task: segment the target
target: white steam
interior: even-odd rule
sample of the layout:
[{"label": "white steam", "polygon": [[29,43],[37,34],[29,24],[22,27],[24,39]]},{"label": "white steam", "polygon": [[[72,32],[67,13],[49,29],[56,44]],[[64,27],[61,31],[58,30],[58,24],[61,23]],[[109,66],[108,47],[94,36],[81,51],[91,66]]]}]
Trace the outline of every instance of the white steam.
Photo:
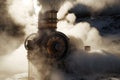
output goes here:
[{"label": "white steam", "polygon": [[[83,22],[76,23],[75,20],[78,17],[75,17],[74,13],[70,13],[69,15],[68,11],[70,8],[75,6],[70,3],[71,2],[66,2],[65,5],[62,6],[58,13],[58,17],[59,21],[57,25],[57,31],[63,32],[63,33],[69,37],[70,48],[69,49],[69,55],[64,59],[63,64],[61,60],[61,62],[58,62],[62,64],[62,68],[57,68],[55,67],[59,67],[58,63],[53,61],[53,63],[55,65],[51,65],[47,64],[47,62],[46,57],[40,55],[45,53],[44,52],[44,50],[42,54],[40,51],[43,48],[38,48],[38,46],[34,45],[35,49],[36,50],[28,51],[29,55],[29,59],[34,66],[36,67],[33,67],[39,71],[37,73],[38,79],[35,80],[37,80],[41,79],[42,80],[50,79],[51,80],[79,80],[83,79],[90,80],[96,80],[98,76],[102,78],[103,77],[106,76],[112,76],[117,75],[117,77],[120,73],[119,71],[120,69],[120,56],[118,56],[118,52],[120,54],[119,48],[117,45],[109,44],[108,40],[103,37],[100,35],[98,30],[88,22],[85,21]],[[91,50],[89,52],[85,51],[85,46],[90,46]],[[111,47],[112,46],[116,47],[113,49],[118,50],[115,52]],[[34,72],[31,72],[31,74],[34,74]],[[52,61],[48,61],[49,64],[49,62],[51,63]],[[109,45],[109,46],[107,45],[108,43]],[[99,28],[99,25],[98,26]],[[116,48],[118,49],[115,49]],[[101,76],[102,74],[102,77]],[[36,79],[36,76],[35,77]]]},{"label": "white steam", "polygon": [[[91,74],[91,75],[100,74],[114,73],[119,74],[120,68],[120,60],[119,56],[115,56],[120,53],[120,48],[118,44],[113,43],[111,37],[107,39],[101,36],[100,35],[98,30],[92,26],[88,22],[84,22],[76,23],[75,21],[76,17],[75,17],[74,13],[68,14],[68,10],[69,10],[75,6],[73,5],[80,4],[87,6],[91,10],[91,14],[98,11],[99,12],[105,8],[110,7],[116,5],[119,7],[119,0],[102,0],[98,1],[94,0],[86,0],[88,1],[80,0],[75,0],[76,3],[66,2],[60,9],[58,13],[58,17],[59,21],[57,25],[57,31],[60,31],[67,35],[70,39],[70,42],[72,46],[70,46],[72,50],[69,50],[71,55],[68,56],[65,61],[65,67],[68,71],[69,72],[74,74],[68,74],[63,70],[53,69],[53,72],[51,72],[46,64],[47,63],[42,64],[40,63],[38,64],[40,68],[43,73],[39,76],[43,77],[42,76],[50,74],[52,80],[79,80],[83,78],[83,77],[87,78],[86,75]],[[6,31],[0,34],[2,35],[0,41],[2,45],[0,45],[1,54],[8,53],[12,51],[14,52],[13,53],[9,55],[0,57],[0,67],[1,65],[0,74],[1,80],[3,80],[6,76],[9,77],[14,74],[21,72],[26,72],[27,70],[27,61],[26,56],[26,52],[23,46],[19,47],[19,46],[23,41],[23,37],[17,38],[13,38],[16,36],[8,37],[9,36],[7,31],[14,30],[9,33],[11,33],[14,31],[18,31],[13,27],[13,28],[9,30],[10,26],[8,27],[7,27]],[[27,35],[31,33],[37,32],[37,27],[38,27],[36,23],[38,22],[36,17],[35,14],[38,15],[39,10],[40,12],[40,8],[37,4],[37,1],[33,2],[35,3],[33,4],[32,0],[8,0],[7,5],[7,10],[10,16],[9,16],[16,25],[20,25],[20,31],[22,30],[23,32],[23,28],[21,28],[21,26],[25,26],[24,30]],[[39,0],[39,2],[43,12],[47,10],[53,9],[58,10],[61,5],[65,0]],[[91,46],[91,52],[85,52],[84,50],[84,46]],[[4,21],[2,22],[2,20],[6,20],[9,18],[6,18],[1,20],[0,19],[1,23],[6,22],[10,23],[12,22]],[[16,47],[19,48],[20,49],[16,49],[16,51],[13,51]],[[38,58],[41,59],[40,61],[44,60],[44,56],[43,58]],[[11,24],[7,24],[7,26],[10,25],[12,26]],[[34,8],[36,9],[34,13]],[[37,50],[35,50],[36,52],[37,54]],[[14,78],[12,79],[16,79],[18,78]],[[80,9],[77,10],[81,10],[81,7]],[[61,19],[63,19],[63,20],[59,20]],[[13,43],[16,42],[16,44]],[[90,80],[90,79],[91,78],[87,79]],[[0,28],[1,30],[1,25]]]},{"label": "white steam", "polygon": [[[27,53],[26,50],[25,50],[23,45],[22,45],[12,53],[9,53],[9,54],[5,56],[1,56],[0,59],[0,67],[1,65],[0,71],[0,75],[4,75],[2,76],[0,76],[0,79],[3,80],[6,78],[13,76],[15,74],[27,72],[26,73],[28,72],[28,65],[27,56],[26,58]],[[8,80],[10,80],[9,78]]]},{"label": "white steam", "polygon": [[[98,46],[101,46],[102,42],[102,38],[99,33],[97,29],[96,28],[92,28],[89,23],[85,22],[81,22],[77,24],[75,24],[75,25],[63,20],[64,21],[59,21],[58,24],[57,28],[58,26],[57,30],[62,32],[69,36],[72,36],[76,38],[81,41],[81,39],[84,44],[84,46],[91,46],[93,50],[94,49],[99,49],[100,47]],[[68,19],[71,20],[75,19],[73,15],[73,18],[71,14],[71,18]],[[79,43],[78,45],[80,45]]]},{"label": "white steam", "polygon": [[20,0],[22,1],[16,0],[11,0],[13,1],[9,2],[8,9],[8,11],[11,17],[17,25],[18,24],[25,26],[25,32],[27,35],[32,33],[37,32],[37,23],[38,21],[36,16],[35,13],[37,14],[36,10],[35,9],[35,8],[40,11],[40,10],[33,2],[33,0]]},{"label": "white steam", "polygon": [[0,19],[1,17],[0,24],[0,37],[1,35],[0,42],[0,67],[0,80],[4,80],[7,77],[9,77],[15,74],[27,72],[28,66],[27,60],[26,51],[23,45],[20,45],[24,43],[25,36],[28,36],[29,34],[37,32],[37,21],[38,21],[35,15],[34,8],[33,9],[33,4],[32,0],[1,0],[0,3],[0,5],[3,7],[0,7]]},{"label": "white steam", "polygon": [[[22,1],[16,0],[12,0],[10,5],[8,7],[8,11],[13,19],[14,19],[16,23],[26,25],[28,23],[29,23],[30,20],[29,19],[34,13],[33,7],[33,3],[32,0],[20,0]],[[18,6],[19,6],[19,7],[18,8]],[[16,10],[17,10],[17,11],[16,12]]]},{"label": "white steam", "polygon": [[59,10],[60,6],[64,3],[65,0],[38,0],[39,4],[43,5],[42,6],[42,12],[44,12],[48,10],[54,9],[55,10]]},{"label": "white steam", "polygon": [[34,8],[36,16],[38,16],[39,13],[42,7],[38,2],[38,0],[33,0]]},{"label": "white steam", "polygon": [[26,73],[21,73],[23,74],[18,74],[4,80],[28,80],[28,74]]},{"label": "white steam", "polygon": [[[117,55],[120,51],[119,50],[119,45],[118,45],[111,41],[115,41],[111,38],[113,37],[110,37],[107,39],[106,40],[107,36],[106,38],[101,36],[99,32],[95,27],[90,25],[90,23],[86,22],[82,22],[75,24],[75,18],[76,20],[75,16],[72,16],[75,14],[69,14],[65,16],[68,17],[69,15],[69,18],[65,18],[64,20],[60,20],[57,25],[57,31],[60,31],[64,33],[69,36],[73,36],[73,37],[78,39],[79,40],[83,42],[81,43],[85,44],[81,46],[83,50],[83,46],[91,46],[91,50],[106,50],[111,53],[116,53]],[[120,39],[116,37],[118,36],[114,37],[115,40],[119,40]],[[116,42],[119,43],[119,41]],[[98,26],[99,28],[99,25]]]},{"label": "white steam", "polygon": [[59,19],[65,18],[63,17],[67,14],[68,10],[72,8],[73,6],[73,4],[72,3],[67,1],[68,2],[65,2],[61,8],[59,10],[57,16],[58,20]]},{"label": "white steam", "polygon": [[[65,78],[60,80],[71,80],[73,79],[78,80],[84,78],[82,79],[92,80],[96,80],[98,75],[100,78],[100,75],[105,76],[105,75],[114,74],[119,75],[120,73],[118,70],[120,70],[120,62],[119,64],[120,58],[120,52],[119,41],[117,41],[117,44],[113,43],[111,38],[107,39],[99,34],[99,32],[95,27],[90,25],[90,23],[86,22],[80,22],[76,24],[74,23],[76,22],[72,22],[72,24],[71,24],[70,20],[75,19],[73,15],[72,14],[68,21],[68,19],[68,18],[64,20],[59,21],[57,27],[58,27],[57,30],[62,32],[68,36],[69,36],[70,40],[70,43],[73,43],[75,48],[76,47],[78,48],[76,49],[75,49],[70,52],[71,54],[68,58],[67,56],[66,65],[69,73],[70,70],[73,74],[69,76],[69,79],[67,74],[62,73],[67,76],[65,77],[64,75],[63,78]],[[85,50],[84,46],[89,46],[91,47],[91,51],[89,52],[85,52]],[[120,40],[116,37],[114,37],[115,40]],[[90,75],[89,77],[86,75]],[[69,13],[68,15],[70,15]],[[76,20],[72,20],[74,21]],[[110,66],[112,67],[109,67]],[[74,76],[75,75],[77,76]],[[90,77],[91,76],[93,77]]]}]

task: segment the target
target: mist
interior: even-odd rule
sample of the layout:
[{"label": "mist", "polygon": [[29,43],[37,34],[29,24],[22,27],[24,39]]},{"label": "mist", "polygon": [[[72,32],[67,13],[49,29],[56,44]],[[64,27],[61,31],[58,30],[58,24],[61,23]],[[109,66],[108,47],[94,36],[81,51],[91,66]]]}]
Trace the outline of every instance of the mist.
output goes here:
[{"label": "mist", "polygon": [[[42,4],[42,8],[41,12],[44,12],[48,10],[54,9],[55,10],[59,10],[60,6],[67,0],[58,0],[60,1],[56,0],[38,0],[38,2],[41,6]],[[54,4],[54,5],[53,6],[53,4]]]},{"label": "mist", "polygon": [[[32,33],[37,31],[37,20],[33,20],[37,17],[35,17],[33,8],[32,4],[32,0],[1,0],[0,3],[0,67],[0,78],[1,80],[5,80],[5,78],[12,76],[15,74],[24,73],[26,72],[27,74],[28,62],[27,64],[26,50],[24,48],[23,44],[26,36]],[[21,68],[22,67],[24,68]]]},{"label": "mist", "polygon": [[[96,2],[93,0],[88,1],[84,1],[80,0],[82,1],[72,1],[75,3],[73,3],[69,1],[65,2],[59,10],[57,16],[59,20],[57,26],[57,31],[63,32],[66,36],[67,35],[70,41],[69,40],[70,47],[69,45],[68,56],[64,59],[63,63],[62,61],[60,62],[49,60],[44,56],[42,54],[47,52],[45,51],[40,51],[45,49],[41,48],[40,48],[36,45],[34,45],[34,49],[31,51],[28,50],[28,59],[31,63],[31,66],[35,66],[33,67],[35,68],[30,70],[37,70],[36,75],[33,76],[34,72],[31,72],[31,77],[35,77],[36,80],[40,80],[38,79],[44,80],[48,79],[53,80],[78,80],[83,79],[90,80],[103,79],[106,77],[114,76],[115,75],[119,76],[120,72],[119,73],[120,67],[120,58],[119,53],[120,55],[120,49],[119,45],[114,43],[112,39],[112,36],[106,37],[102,36],[99,31],[96,27],[97,26],[99,27],[100,25],[93,26],[89,21],[85,21],[76,22],[76,21],[79,17],[86,17],[90,16],[90,18],[91,20],[93,16],[94,17],[93,19],[94,25],[96,23],[94,20],[95,17],[98,16],[102,16],[101,13],[104,13],[103,16],[110,16],[111,14],[118,15],[119,13],[120,12],[117,13],[108,9],[111,7],[114,9],[112,10],[116,10],[116,7],[114,6],[118,6],[117,9],[120,9],[117,1],[112,1],[114,0],[109,1],[105,0]],[[85,51],[85,46],[90,46],[90,51]],[[105,25],[110,24],[108,23],[100,23],[98,24]],[[114,37],[115,40],[119,40],[118,37]],[[108,12],[103,11],[106,9]],[[86,15],[80,15],[83,14],[86,13]],[[98,17],[98,20],[96,21],[100,22]],[[39,39],[39,33],[38,36],[36,38],[38,37]],[[111,47],[114,46],[114,49]],[[92,5],[95,4],[97,5]]]},{"label": "mist", "polygon": [[[0,13],[0,19],[1,17],[0,24],[0,37],[1,35],[0,44],[1,44],[0,47],[1,50],[0,55],[3,54],[3,55],[7,53],[7,51],[14,49],[14,48],[19,46],[16,46],[21,44],[21,41],[24,37],[25,34],[23,30],[24,28],[25,27],[19,24],[16,24],[9,14],[8,13],[7,8],[6,1],[0,1],[0,6],[1,4],[0,10],[1,8]],[[9,49],[9,48],[11,44],[11,48],[13,49]],[[20,40],[20,41],[16,41],[19,40]]]},{"label": "mist", "polygon": [[[120,10],[120,0],[98,0],[100,1],[90,0],[86,1],[82,0],[68,1],[70,0],[64,1],[66,0],[51,0],[53,1],[47,0],[39,0],[39,5],[35,3],[39,8],[37,11],[34,11],[34,7],[32,1],[33,0],[15,0],[5,1],[1,0],[0,3],[0,19],[1,17],[0,24],[0,48],[1,52],[0,55],[1,60],[0,65],[1,65],[0,74],[2,76],[2,80],[15,74],[26,72],[27,72],[27,56],[26,58],[27,53],[22,44],[23,44],[25,37],[32,33],[36,33],[38,30],[38,21],[37,19],[41,16],[36,16],[38,15],[34,14],[39,12],[41,6],[41,12],[44,12],[48,10],[53,9],[58,10],[58,12],[57,16],[59,20],[58,24],[57,25],[57,31],[63,32],[66,36],[67,35],[70,40],[70,47],[68,52],[69,54],[66,58],[63,63],[61,62],[60,61],[61,65],[57,62],[53,62],[54,65],[50,65],[49,62],[52,63],[50,61],[46,62],[46,57],[39,55],[44,53],[44,51],[41,53],[39,48],[35,45],[34,46],[35,48],[36,49],[30,52],[31,54],[30,58],[34,58],[29,61],[33,64],[29,65],[34,67],[33,71],[31,74],[37,78],[36,80],[43,80],[47,78],[49,78],[53,80],[74,80],[72,79],[78,80],[82,79],[93,80],[97,79],[98,77],[106,75],[107,76],[111,76],[118,75],[119,77],[120,71],[120,57],[119,36],[102,36],[96,26],[92,25],[87,21],[77,22],[75,21],[79,18],[89,16],[92,20],[92,17],[108,15],[118,15]],[[91,50],[89,52],[85,51],[85,46],[90,46]],[[12,66],[11,63],[15,63]],[[53,6],[53,4],[55,5],[57,6]],[[98,27],[101,25],[97,25]]]}]

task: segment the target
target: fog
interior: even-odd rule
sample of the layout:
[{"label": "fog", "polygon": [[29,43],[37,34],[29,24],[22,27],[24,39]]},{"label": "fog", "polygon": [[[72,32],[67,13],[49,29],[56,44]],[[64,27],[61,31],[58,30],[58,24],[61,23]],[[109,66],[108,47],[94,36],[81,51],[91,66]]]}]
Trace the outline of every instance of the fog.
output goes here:
[{"label": "fog", "polygon": [[[35,77],[36,80],[40,80],[38,79],[44,80],[48,79],[53,80],[73,80],[73,79],[77,80],[84,79],[91,80],[95,80],[98,78],[102,79],[102,77],[106,77],[104,76],[110,77],[116,75],[118,76],[120,74],[119,69],[120,71],[120,62],[119,64],[120,58],[119,53],[120,53],[119,49],[120,47],[112,42],[112,36],[108,41],[108,37],[104,37],[100,35],[99,31],[96,27],[91,25],[90,23],[86,21],[78,22],[77,23],[75,22],[79,15],[82,17],[84,16],[85,18],[85,15],[81,15],[81,12],[85,13],[89,15],[90,17],[88,18],[92,19],[92,17],[99,16],[101,15],[102,11],[104,12],[105,7],[108,11],[106,14],[106,11],[103,15],[106,16],[107,14],[107,16],[111,15],[110,12],[113,14],[115,12],[109,11],[109,7],[112,5],[116,5],[119,7],[118,3],[115,1],[108,1],[104,0],[99,2],[97,2],[96,1],[96,5],[92,5],[95,3],[95,1],[86,3],[83,1],[82,2],[78,1],[73,3],[70,1],[65,2],[58,12],[57,16],[59,20],[58,24],[57,25],[57,31],[63,32],[66,36],[67,35],[70,41],[69,40],[69,45],[68,56],[64,59],[63,63],[62,61],[60,62],[55,61],[55,62],[51,60],[47,61],[48,60],[43,54],[42,56],[43,52],[45,55],[46,51],[42,48],[38,47],[37,45],[33,45],[34,47],[35,48],[31,51],[28,50],[28,54],[29,54],[28,58],[32,64],[31,66],[34,66],[34,69],[39,71],[35,72],[38,74],[33,76],[34,72],[29,73],[31,74],[31,77]],[[88,52],[85,51],[85,46],[90,46],[91,50]],[[114,39],[119,40],[116,36]],[[117,15],[120,13],[118,12],[117,14],[115,13],[115,15]],[[106,23],[102,25],[109,24],[110,23]],[[114,49],[116,50],[113,50],[112,46],[114,46]],[[114,9],[117,7],[112,6]],[[86,12],[86,10],[88,10],[87,13]],[[37,38],[38,37],[39,40],[39,36],[36,37]],[[41,18],[41,16],[38,17]],[[46,31],[50,32],[47,30],[46,30]],[[104,3],[106,4],[101,4]],[[100,25],[95,25],[98,26]],[[40,51],[43,50],[42,52]],[[76,14],[77,12],[77,16]]]},{"label": "fog", "polygon": [[[60,6],[67,0],[58,0],[60,1],[56,0],[38,0],[38,2],[41,6],[42,4],[42,8],[41,12],[44,12],[48,10],[54,9],[55,10],[59,10]],[[53,6],[53,4],[54,4],[54,5]]]},{"label": "fog", "polygon": [[28,70],[28,64],[26,54],[27,56],[26,51],[23,45],[25,37],[30,34],[37,31],[37,26],[36,28],[37,20],[33,20],[36,18],[33,14],[34,12],[31,0],[1,0],[0,3],[0,52],[1,50],[0,55],[0,80],[3,80],[8,77],[12,76],[12,75],[21,73],[29,71]]},{"label": "fog", "polygon": [[[100,1],[90,0],[85,1],[83,0],[66,0],[68,1],[62,0],[52,0],[52,2],[49,0],[39,0],[38,2],[39,4],[36,2],[33,4],[32,0],[11,0],[7,1],[1,0],[0,3],[0,19],[1,17],[0,24],[0,51],[1,49],[0,56],[0,67],[1,65],[0,74],[0,79],[4,80],[7,77],[9,77],[15,74],[17,74],[27,72],[27,66],[28,68],[27,59],[27,53],[23,45],[23,44],[25,37],[32,33],[36,33],[38,31],[37,27],[38,21],[38,13],[41,8],[41,12],[48,11],[46,10],[53,9],[58,10],[57,19],[58,17],[59,21],[57,25],[57,31],[63,32],[70,39],[70,43],[69,56],[65,59],[63,68],[56,68],[57,63],[55,61],[55,65],[51,66],[43,61],[47,58],[42,57],[42,58],[36,55],[32,55],[33,59],[34,57],[37,63],[38,62],[37,68],[41,70],[40,72],[34,72],[41,74],[37,77],[36,78],[44,80],[44,77],[49,78],[51,78],[51,80],[73,80],[73,79],[77,80],[81,79],[94,80],[100,75],[107,75],[107,76],[112,74],[119,75],[120,73],[120,60],[119,53],[120,55],[119,39],[119,35],[117,36],[101,36],[99,30],[88,22],[84,21],[85,22],[76,22],[76,19],[83,17],[89,16],[90,18],[98,16],[111,15],[116,15],[120,14],[120,0],[98,0]],[[91,50],[90,52],[86,52],[84,48],[84,46],[91,46]],[[39,48],[36,48],[35,51],[30,52],[32,53],[39,53]],[[114,44],[113,39],[117,41],[118,42]],[[35,62],[33,62],[32,67],[34,63]],[[52,5],[55,4],[56,6]]]}]

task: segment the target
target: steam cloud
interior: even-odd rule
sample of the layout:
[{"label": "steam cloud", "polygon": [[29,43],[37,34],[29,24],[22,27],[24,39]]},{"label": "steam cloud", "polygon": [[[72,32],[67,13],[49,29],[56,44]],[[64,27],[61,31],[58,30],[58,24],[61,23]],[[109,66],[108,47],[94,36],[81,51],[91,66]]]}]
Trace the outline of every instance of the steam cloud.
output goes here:
[{"label": "steam cloud", "polygon": [[18,74],[11,77],[12,78],[8,78],[5,80],[27,80],[28,79],[27,76],[29,74],[25,73],[21,73],[23,74]]},{"label": "steam cloud", "polygon": [[[7,5],[7,2],[3,0],[1,0],[0,3],[1,6],[0,7],[1,11],[0,9],[0,19],[1,17],[0,22],[0,34],[1,38],[0,39],[0,45],[1,43],[0,47],[0,51],[1,49],[0,55],[4,55],[4,54],[9,52],[9,50],[11,50],[15,48],[16,46],[17,48],[19,44],[20,46],[21,41],[22,40],[25,34],[23,30],[24,26],[16,24],[8,13],[7,7],[6,3]],[[11,46],[12,49],[8,48]],[[19,40],[20,40],[20,41],[16,41]]]},{"label": "steam cloud", "polygon": [[[25,36],[29,34],[37,31],[37,25],[36,27],[37,20],[34,20],[35,18],[32,4],[32,0],[0,0],[0,67],[0,80],[4,80],[5,78],[17,73],[23,72],[27,72],[27,65],[26,52],[23,45],[21,47],[21,44],[23,44],[25,37]],[[20,67],[24,66],[24,69]],[[17,49],[18,48],[20,49]]]},{"label": "steam cloud", "polygon": [[[35,77],[35,80],[40,80],[38,79],[45,80],[90,80],[102,79],[106,76],[112,76],[116,75],[119,76],[120,72],[119,73],[120,67],[120,57],[119,55],[120,51],[120,47],[112,42],[112,40],[109,40],[101,36],[98,30],[93,26],[89,23],[84,21],[84,22],[75,23],[75,19],[78,18],[78,14],[77,17],[74,14],[78,13],[80,16],[81,12],[86,13],[86,9],[87,10],[87,14],[91,14],[89,15],[92,16],[96,15],[96,13],[98,13],[97,15],[100,15],[102,10],[104,13],[104,9],[105,7],[108,12],[103,14],[107,15],[105,14],[110,15],[112,14],[115,13],[110,10],[109,12],[109,7],[111,7],[111,4],[113,9],[116,9],[115,5],[116,6],[120,7],[119,6],[117,2],[119,2],[119,0],[114,1],[112,0],[109,1],[105,0],[99,1],[97,2],[93,0],[87,1],[79,0],[77,0],[73,3],[69,2],[69,1],[64,4],[60,9],[58,13],[58,19],[63,19],[59,21],[57,25],[57,31],[63,32],[65,34],[69,37],[70,41],[69,55],[62,61],[60,62],[49,60],[43,55],[41,55],[47,52],[42,48],[40,48],[36,45],[34,45],[34,50],[30,51],[28,51],[28,58],[32,64],[30,65],[33,66],[34,66],[30,74],[31,74],[31,77]],[[91,46],[91,50],[90,52],[86,52],[84,49],[84,46]],[[116,47],[114,48],[115,50],[112,49],[112,46]],[[94,5],[92,4],[96,3],[96,5]],[[36,75],[34,75],[32,74],[36,73]],[[109,13],[110,11],[112,13],[110,14]],[[43,50],[42,54],[41,51],[41,50]],[[70,14],[67,12],[71,12]],[[120,12],[116,13],[119,14],[119,13]],[[36,70],[36,72],[33,71]],[[99,76],[103,75],[102,76],[102,77]],[[120,9],[120,8],[116,8],[119,9]],[[77,4],[77,8],[76,6]]]},{"label": "steam cloud", "polygon": [[[20,0],[22,1],[16,0],[11,0],[9,1],[1,0],[0,3],[1,6],[0,7],[1,11],[0,9],[0,19],[1,17],[0,24],[0,35],[1,37],[0,42],[1,46],[0,44],[0,51],[1,49],[0,55],[3,55],[9,53],[14,49],[18,48],[20,44],[21,45],[23,43],[25,36],[26,35],[31,34],[29,33],[36,32],[37,30],[37,24],[36,26],[37,20],[33,20],[35,19],[34,14],[33,6],[32,4],[32,0]],[[17,10],[19,11],[16,11]]]},{"label": "steam cloud", "polygon": [[64,3],[65,0],[38,0],[38,1],[42,6],[43,9],[42,10],[43,12],[49,10],[54,9],[55,10],[59,10],[60,6]]},{"label": "steam cloud", "polygon": [[[53,80],[75,80],[86,79],[90,80],[90,79],[94,80],[93,79],[94,74],[96,80],[97,75],[102,74],[100,75],[108,74],[109,73],[114,75],[114,73],[118,75],[120,74],[120,59],[117,53],[120,53],[118,44],[114,44],[111,40],[106,39],[100,35],[98,30],[92,26],[87,22],[81,22],[76,24],[75,21],[76,17],[74,16],[78,13],[82,14],[81,12],[89,14],[93,16],[97,14],[98,15],[104,14],[109,15],[114,14],[119,14],[119,10],[115,11],[117,10],[115,9],[120,9],[119,2],[120,4],[120,0],[99,0],[101,1],[90,0],[86,1],[82,0],[77,0],[72,2],[75,2],[73,3],[69,2],[69,1],[64,4],[60,9],[58,13],[58,19],[64,19],[60,21],[59,21],[57,26],[57,30],[62,32],[67,35],[70,39],[70,43],[71,45],[69,51],[69,56],[65,59],[63,63],[59,62],[63,65],[59,68],[59,63],[53,61],[54,65],[52,65],[46,64],[46,58],[42,56],[39,56],[39,50],[40,49],[35,46],[33,47],[37,48],[33,51],[29,53],[31,53],[32,63],[36,66],[37,66],[38,71],[34,71],[37,75],[38,80],[41,78],[43,80],[47,78],[51,78]],[[37,21],[34,22],[34,13],[32,7],[31,0],[28,0],[30,2],[27,6],[23,6],[22,2],[19,0],[15,0],[5,1],[1,0],[0,3],[0,19],[1,17],[0,24],[0,37],[1,35],[0,44],[0,49],[2,53],[0,53],[0,55],[2,55],[6,53],[10,53],[12,51],[22,43],[25,35],[24,30],[29,35],[29,30],[31,30],[30,32],[35,32],[37,31],[35,26],[37,26],[37,25],[33,23],[36,23]],[[64,0],[39,0],[40,4],[42,4],[43,10],[43,12],[52,8],[54,8],[58,10],[60,6],[58,6],[60,2],[62,4]],[[84,51],[84,46],[89,44],[92,48],[90,53],[88,53]],[[55,7],[50,7],[52,2],[57,6]],[[70,10],[71,14],[68,14]],[[26,26],[26,29],[23,28]],[[3,65],[2,62],[0,65]],[[23,0],[23,1],[27,1],[27,0]],[[5,60],[3,59],[1,58],[1,60]],[[23,47],[22,49],[19,50],[23,50]],[[69,15],[65,16],[67,14]],[[17,6],[20,5],[19,7]],[[79,16],[78,14],[77,17]],[[9,42],[9,47],[8,45]],[[92,74],[92,79],[91,77]]]}]

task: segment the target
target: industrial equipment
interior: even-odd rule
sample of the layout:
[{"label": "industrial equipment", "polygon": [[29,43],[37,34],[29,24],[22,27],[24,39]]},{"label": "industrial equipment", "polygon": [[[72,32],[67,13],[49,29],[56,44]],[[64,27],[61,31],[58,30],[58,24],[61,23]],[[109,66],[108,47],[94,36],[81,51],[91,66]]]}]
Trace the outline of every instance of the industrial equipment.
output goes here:
[{"label": "industrial equipment", "polygon": [[40,14],[41,17],[39,18],[38,27],[39,30],[38,33],[31,34],[31,35],[26,38],[25,43],[25,47],[28,51],[36,49],[35,48],[34,49],[35,45],[40,47],[38,48],[43,48],[45,49],[41,49],[40,53],[44,53],[44,55],[48,58],[54,58],[58,60],[64,57],[67,53],[69,45],[69,40],[67,36],[61,32],[56,31],[57,21],[57,16],[56,18],[57,11],[53,10],[51,10],[44,13],[45,14]]}]

